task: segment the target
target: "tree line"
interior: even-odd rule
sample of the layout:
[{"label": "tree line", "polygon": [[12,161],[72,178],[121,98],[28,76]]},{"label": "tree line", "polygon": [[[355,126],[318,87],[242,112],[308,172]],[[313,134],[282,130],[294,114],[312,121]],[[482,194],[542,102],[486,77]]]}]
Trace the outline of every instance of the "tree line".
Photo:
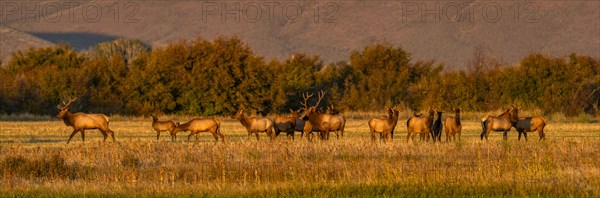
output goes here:
[{"label": "tree line", "polygon": [[73,105],[76,111],[131,115],[146,115],[153,113],[210,115],[231,115],[240,107],[250,110],[267,113],[285,113],[292,109],[299,109],[303,93],[324,90],[328,93],[323,103],[332,104],[342,111],[378,111],[385,106],[400,105],[416,110],[432,107],[440,109],[460,108],[466,111],[490,111],[510,105],[520,105],[524,108],[541,110],[545,114],[561,112],[570,117],[582,113],[597,114],[600,101],[600,66],[598,57],[573,54],[563,57],[556,57],[535,53],[525,56],[517,63],[505,64],[485,56],[483,50],[476,50],[465,70],[449,70],[442,64],[431,61],[414,60],[411,53],[398,46],[383,42],[374,43],[351,52],[349,61],[325,64],[318,55],[294,54],[284,60],[268,60],[254,53],[249,45],[236,37],[218,37],[212,40],[199,38],[171,43],[163,47],[150,48],[138,40],[117,40],[99,44],[87,51],[78,52],[66,44],[40,48],[32,48],[14,53],[11,58],[0,66],[0,113],[7,114],[19,113],[52,114],[57,112],[56,106],[60,100],[69,96],[77,96],[81,101]]}]

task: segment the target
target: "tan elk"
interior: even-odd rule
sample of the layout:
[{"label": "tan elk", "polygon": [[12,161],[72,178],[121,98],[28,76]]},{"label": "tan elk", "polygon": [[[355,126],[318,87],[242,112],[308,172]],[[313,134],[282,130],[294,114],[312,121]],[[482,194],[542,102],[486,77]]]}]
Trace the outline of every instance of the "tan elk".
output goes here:
[{"label": "tan elk", "polygon": [[420,140],[426,140],[428,143],[431,133],[432,135],[432,128],[434,113],[436,110],[429,108],[428,113],[429,113],[428,117],[412,117],[407,120],[407,132],[408,130],[407,139],[407,143],[412,137],[413,143],[414,141],[414,137],[416,134],[420,134]]},{"label": "tan elk", "polygon": [[68,111],[69,105],[78,98],[69,98],[67,102],[62,101],[62,107],[60,104],[56,107],[61,111],[55,117],[59,119],[63,119],[64,123],[68,126],[70,126],[74,129],[69,138],[66,144],[68,144],[76,133],[81,132],[82,137],[82,141],[85,141],[85,129],[97,129],[101,132],[104,137],[105,142],[109,133],[115,142],[114,132],[108,127],[109,121],[109,117],[103,114],[97,114],[75,113],[71,113]]},{"label": "tan elk", "polygon": [[[337,140],[341,135],[342,139],[344,135],[344,131],[346,120],[346,118],[342,115],[339,114],[339,110],[338,112],[334,107],[334,105],[329,106],[331,107],[327,107],[327,113],[331,115],[331,121],[330,126],[331,126],[330,130],[334,132],[335,132]],[[339,131],[339,136],[338,134]]]},{"label": "tan elk", "polygon": [[[314,106],[308,107],[306,100],[314,95],[306,93],[308,94],[302,96],[305,98],[305,102],[302,104],[306,110],[305,114],[308,116],[308,120],[314,129],[315,127],[319,132],[321,132],[321,139],[325,140],[329,140],[329,132],[333,130],[331,126],[332,116],[328,113],[321,113],[316,110],[320,102],[325,96],[325,91],[320,91],[318,96],[318,100]],[[307,137],[312,137],[312,132],[316,132],[316,130],[312,130],[311,132],[307,133]]]},{"label": "tan elk", "polygon": [[373,141],[377,140],[375,134],[377,133],[381,133],[380,138],[382,141],[388,139],[386,140],[391,140],[391,135],[395,128],[396,127],[399,115],[399,109],[396,107],[389,108],[387,106],[386,109],[389,113],[389,117],[387,116],[382,116],[370,119],[368,123],[370,129],[372,140]]},{"label": "tan elk", "polygon": [[507,132],[514,126],[515,126],[518,120],[518,108],[511,107],[503,113],[497,117],[487,115],[481,118],[482,132],[480,137],[482,141],[485,136],[487,142],[489,134],[490,131],[503,132],[503,139],[507,141]]},{"label": "tan elk", "polygon": [[152,114],[150,115],[152,118],[152,127],[157,134],[157,140],[159,140],[160,134],[163,131],[171,132],[175,127],[179,125],[179,122],[176,123],[176,122],[170,120],[166,121],[159,121],[157,116]]},{"label": "tan elk", "polygon": [[455,114],[456,115],[447,117],[444,124],[444,131],[446,134],[446,142],[451,142],[456,140],[456,136],[458,133],[458,140],[460,141],[461,134],[462,128],[460,113],[460,109],[457,108],[453,110]]},{"label": "tan elk", "polygon": [[520,141],[522,133],[524,135],[526,142],[527,140],[527,132],[531,132],[536,131],[538,132],[540,138],[539,141],[544,140],[545,138],[544,129],[547,123],[546,119],[544,117],[540,116],[537,116],[533,117],[525,117],[519,118],[517,122],[515,127],[518,132],[518,140]]},{"label": "tan elk", "polygon": [[294,139],[294,133],[296,126],[296,120],[299,119],[299,114],[292,109],[290,109],[291,114],[292,113],[290,117],[279,116],[275,117],[274,121],[276,130],[275,135],[277,136],[281,133],[279,132],[285,131],[287,137],[291,137],[291,139]]},{"label": "tan elk", "polygon": [[220,131],[221,122],[215,118],[194,118],[186,123],[175,126],[171,132],[172,141],[176,141],[176,133],[180,131],[190,131],[190,134],[188,136],[188,141],[190,141],[191,136],[196,135],[196,141],[198,141],[198,133],[203,132],[208,132],[212,134],[217,142],[220,137],[224,143],[225,137]]},{"label": "tan elk", "polygon": [[259,140],[259,132],[265,132],[270,138],[272,141],[275,137],[274,130],[274,122],[269,118],[264,118],[248,117],[243,113],[243,109],[241,107],[240,109],[237,113],[232,116],[232,118],[239,120],[243,126],[247,129],[249,139],[252,133],[255,133],[256,135],[257,140]]}]

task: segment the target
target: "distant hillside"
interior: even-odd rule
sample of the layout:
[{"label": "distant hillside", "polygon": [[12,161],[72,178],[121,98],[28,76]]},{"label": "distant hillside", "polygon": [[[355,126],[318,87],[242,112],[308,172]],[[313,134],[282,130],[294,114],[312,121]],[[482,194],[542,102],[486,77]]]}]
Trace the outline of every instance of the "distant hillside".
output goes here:
[{"label": "distant hillside", "polygon": [[[400,45],[412,53],[416,60],[434,60],[439,63],[445,63],[451,68],[464,68],[476,47],[481,47],[491,56],[501,61],[511,63],[532,52],[538,52],[553,55],[564,55],[572,52],[600,57],[600,1],[538,1],[534,2],[473,0],[475,1],[259,1],[234,1],[216,2],[194,1],[137,1],[133,2],[111,1],[84,1],[68,4],[74,1],[54,1],[61,9],[49,9],[57,11],[43,15],[41,11],[39,21],[32,17],[24,19],[16,14],[6,14],[3,24],[53,42],[68,42],[78,49],[84,49],[96,43],[117,38],[135,38],[154,46],[160,46],[173,41],[202,37],[208,39],[221,35],[235,35],[248,42],[255,52],[268,58],[285,58],[296,52],[320,55],[324,62],[347,61],[351,50],[359,49],[368,44],[379,41],[385,41]],[[17,48],[24,44],[10,43],[5,48]],[[40,3],[40,10],[50,3],[45,2]],[[101,15],[96,14],[95,10],[101,10]]]},{"label": "distant hillside", "polygon": [[27,33],[23,32],[4,26],[0,26],[0,60],[6,62],[12,53],[20,50],[24,50],[30,47],[42,47],[52,45],[52,43],[34,36]]}]

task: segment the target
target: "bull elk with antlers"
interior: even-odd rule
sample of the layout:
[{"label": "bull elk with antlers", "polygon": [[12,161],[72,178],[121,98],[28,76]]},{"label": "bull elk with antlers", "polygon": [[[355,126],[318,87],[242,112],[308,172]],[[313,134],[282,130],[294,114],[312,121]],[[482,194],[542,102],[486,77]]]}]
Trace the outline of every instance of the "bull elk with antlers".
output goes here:
[{"label": "bull elk with antlers", "polygon": [[166,121],[159,121],[157,116],[152,114],[151,113],[152,121],[152,126],[154,130],[157,134],[157,140],[159,140],[160,134],[163,131],[171,132],[174,128],[180,124],[178,121],[177,123],[175,122],[170,120]]},{"label": "bull elk with antlers", "polygon": [[259,132],[265,132],[270,138],[272,141],[275,137],[274,130],[274,123],[271,119],[267,118],[248,117],[243,113],[243,109],[241,107],[240,109],[237,113],[232,116],[232,118],[239,120],[243,126],[247,129],[249,139],[252,133],[255,133],[256,135],[257,140],[259,140]]},{"label": "bull elk with antlers", "polygon": [[69,138],[66,144],[68,144],[76,133],[81,132],[82,137],[82,141],[85,141],[85,129],[97,129],[101,132],[104,137],[105,142],[109,133],[115,142],[114,132],[108,127],[109,121],[109,117],[103,114],[97,114],[75,113],[71,113],[68,111],[69,105],[77,99],[76,97],[74,98],[69,98],[68,102],[62,101],[62,107],[60,104],[56,107],[61,111],[55,117],[59,119],[63,119],[64,123],[68,126],[70,126],[74,129]]},{"label": "bull elk with antlers", "polygon": [[[305,114],[308,116],[308,122],[313,128],[318,130],[321,134],[321,139],[325,140],[329,140],[329,132],[332,131],[331,122],[332,124],[332,116],[328,113],[321,113],[317,111],[317,107],[326,94],[323,90],[318,93],[318,100],[314,106],[308,107],[307,102],[308,99],[314,95],[309,93],[303,95],[304,101],[302,104],[306,110]],[[307,137],[312,137],[312,132],[316,132],[316,130],[312,130],[307,133]]]}]

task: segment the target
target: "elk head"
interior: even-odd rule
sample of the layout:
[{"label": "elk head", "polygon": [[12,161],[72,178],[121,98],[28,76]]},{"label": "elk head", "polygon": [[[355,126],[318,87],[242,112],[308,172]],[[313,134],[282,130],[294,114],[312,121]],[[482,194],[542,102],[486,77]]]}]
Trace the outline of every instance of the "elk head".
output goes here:
[{"label": "elk head", "polygon": [[62,119],[68,111],[69,105],[77,99],[76,97],[74,98],[69,97],[68,100],[68,102],[62,101],[61,100],[62,106],[61,104],[57,105],[57,107],[60,111],[56,116],[56,118]]},{"label": "elk head", "polygon": [[152,116],[152,121],[155,122],[159,121],[158,120],[158,117],[155,115],[154,114],[150,114],[151,118]]},{"label": "elk head", "polygon": [[238,120],[242,118],[243,112],[243,108],[241,108],[235,113],[237,114],[232,115],[231,118],[235,119],[239,119]]}]

